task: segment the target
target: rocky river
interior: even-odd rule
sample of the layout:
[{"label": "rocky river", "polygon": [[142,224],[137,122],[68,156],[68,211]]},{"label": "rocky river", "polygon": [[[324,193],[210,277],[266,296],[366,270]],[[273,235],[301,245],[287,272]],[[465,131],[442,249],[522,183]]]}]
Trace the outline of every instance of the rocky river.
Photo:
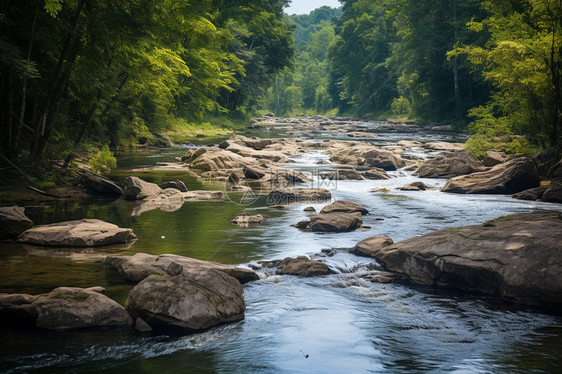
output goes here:
[{"label": "rocky river", "polygon": [[[461,149],[466,136],[449,132],[447,128],[419,128],[413,124],[378,122],[323,117],[283,119],[268,117],[257,120],[240,138],[212,140],[213,148],[190,145],[161,150],[150,150],[122,155],[110,177],[121,186],[131,174],[156,184],[179,179],[188,189],[177,204],[174,199],[141,201],[95,195],[85,200],[65,199],[20,204],[36,225],[87,218],[103,220],[132,230],[138,240],[124,244],[77,248],[28,244],[12,241],[0,241],[0,293],[46,294],[57,287],[104,287],[106,295],[123,305],[133,285],[101,265],[105,258],[145,253],[152,255],[172,254],[233,265],[256,272],[260,279],[244,283],[245,319],[188,335],[169,331],[143,333],[129,329],[42,330],[5,322],[0,327],[0,372],[60,372],[273,373],[381,373],[416,372],[495,373],[559,372],[562,366],[562,318],[557,307],[533,306],[502,300],[498,296],[413,283],[402,277],[395,277],[375,258],[355,255],[353,249],[359,241],[383,234],[395,243],[443,229],[454,235],[460,226],[477,225],[511,214],[549,211],[562,212],[562,204],[512,198],[511,194],[483,193],[448,193],[441,191],[455,172],[445,167],[436,168],[442,175],[420,178],[418,167],[425,162]],[[345,200],[357,203],[370,213],[360,216],[361,224],[342,232],[302,230],[292,225],[312,219],[310,211],[320,212],[329,202],[310,199],[287,205],[271,198],[270,190],[290,187],[294,182],[300,188],[328,189],[331,201]],[[279,273],[277,260],[304,255],[327,265],[330,275],[303,277]],[[239,225],[229,222],[241,214],[262,216],[261,223]],[[463,160],[464,174],[489,172],[489,167]],[[476,188],[467,182],[459,179],[454,188]],[[209,191],[223,191],[220,197]]]}]

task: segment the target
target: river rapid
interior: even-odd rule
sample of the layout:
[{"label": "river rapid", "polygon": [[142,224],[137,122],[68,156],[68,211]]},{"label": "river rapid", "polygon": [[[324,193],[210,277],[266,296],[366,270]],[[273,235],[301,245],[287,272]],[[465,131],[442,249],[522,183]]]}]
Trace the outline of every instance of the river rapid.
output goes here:
[{"label": "river rapid", "polygon": [[[145,253],[158,254],[169,253],[250,267],[260,261],[305,255],[322,258],[336,274],[314,278],[274,275],[274,269],[259,270],[260,280],[245,285],[246,316],[243,321],[192,335],[145,335],[129,331],[90,330],[66,332],[41,331],[13,326],[0,326],[0,372],[24,372],[73,373],[96,372],[221,373],[395,373],[426,372],[491,373],[562,372],[562,316],[554,312],[510,304],[491,297],[417,286],[405,282],[381,283],[372,281],[372,275],[383,268],[373,260],[346,252],[359,241],[374,235],[389,235],[395,242],[440,229],[479,223],[504,215],[541,210],[562,210],[561,205],[517,200],[509,196],[445,194],[439,191],[446,181],[442,179],[421,179],[404,169],[389,173],[395,178],[378,181],[324,181],[318,172],[330,171],[335,167],[322,152],[312,150],[293,159],[286,167],[309,173],[315,177],[307,186],[329,188],[335,200],[351,200],[366,207],[371,213],[363,218],[370,230],[345,233],[320,233],[302,232],[291,226],[307,217],[302,208],[312,205],[318,210],[325,204],[295,204],[283,209],[269,208],[265,195],[248,205],[232,202],[187,202],[176,212],[150,211],[134,217],[130,214],[137,203],[121,200],[60,201],[26,206],[26,213],[38,224],[84,218],[99,218],[134,230],[139,239],[132,245],[77,250],[28,246],[11,242],[0,243],[0,292],[42,293],[59,286],[105,286],[107,295],[124,304],[131,286],[103,269],[101,263],[106,255]],[[132,169],[151,166],[161,161],[170,161],[185,152],[185,148],[122,155],[112,178],[118,181],[132,174],[156,183],[180,178],[192,189],[217,189],[217,185],[209,185],[177,171],[132,173]],[[454,141],[450,135],[387,132],[376,123],[361,123],[357,128],[374,134],[371,142],[388,146],[401,139],[422,141],[439,140]],[[264,215],[264,224],[248,228],[232,225],[228,221],[243,212]],[[432,188],[427,191],[399,191],[399,187],[419,179]],[[421,148],[409,150],[411,157],[422,159],[433,156],[436,152]],[[323,249],[336,249],[333,257],[323,254]],[[327,134],[331,137],[346,139],[345,135]],[[370,192],[385,188],[389,192]]]}]

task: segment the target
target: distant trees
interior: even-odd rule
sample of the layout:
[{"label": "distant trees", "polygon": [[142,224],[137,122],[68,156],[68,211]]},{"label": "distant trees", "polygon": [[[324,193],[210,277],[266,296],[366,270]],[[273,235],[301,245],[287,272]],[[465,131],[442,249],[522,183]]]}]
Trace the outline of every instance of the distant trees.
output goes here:
[{"label": "distant trees", "polygon": [[0,166],[7,162],[13,165],[35,165],[47,156],[64,157],[86,140],[115,146],[132,142],[139,136],[146,136],[170,126],[176,117],[197,121],[208,111],[237,110],[242,107],[250,107],[257,96],[263,95],[276,73],[291,63],[293,41],[290,26],[281,21],[286,0],[265,1],[207,0],[198,1],[176,0],[0,0]]}]

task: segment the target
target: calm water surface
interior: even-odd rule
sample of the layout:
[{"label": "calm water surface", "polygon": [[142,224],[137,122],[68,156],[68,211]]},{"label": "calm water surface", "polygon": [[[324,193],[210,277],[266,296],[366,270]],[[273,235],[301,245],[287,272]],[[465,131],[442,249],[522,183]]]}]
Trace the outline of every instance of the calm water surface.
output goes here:
[{"label": "calm water surface", "polygon": [[[404,171],[396,171],[393,179],[384,181],[342,181],[329,185],[335,198],[355,201],[367,207],[371,214],[364,217],[364,224],[371,227],[370,231],[335,234],[306,233],[289,226],[307,217],[302,208],[311,204],[294,205],[282,210],[268,208],[265,196],[248,206],[227,202],[193,202],[172,213],[155,210],[131,217],[136,202],[94,199],[86,202],[53,202],[26,207],[26,212],[37,224],[84,218],[99,218],[134,230],[139,239],[133,245],[86,249],[47,248],[0,242],[0,292],[42,293],[58,286],[106,286],[108,295],[124,304],[131,286],[103,269],[101,263],[105,256],[141,252],[156,254],[169,253],[246,266],[259,261],[302,255],[316,256],[325,248],[337,248],[337,255],[323,259],[337,274],[313,279],[274,275],[273,270],[261,272],[262,279],[245,286],[246,318],[241,322],[189,336],[143,335],[127,331],[90,330],[73,332],[48,332],[9,326],[0,327],[0,372],[82,373],[87,372],[231,373],[381,373],[418,372],[493,373],[562,372],[562,318],[557,314],[504,303],[493,298],[397,283],[381,284],[369,281],[368,274],[380,267],[371,259],[354,256],[344,251],[366,237],[385,234],[397,241],[443,228],[474,224],[511,213],[553,209],[562,210],[560,205],[515,200],[507,196],[443,194],[437,190],[446,180],[421,179],[434,189],[422,192],[402,192],[395,188],[419,179]],[[153,153],[138,153],[122,157],[112,178],[119,181],[131,173],[158,183],[172,179],[183,179],[190,189],[218,189],[220,185],[205,185],[182,172],[154,172],[130,173],[130,169],[152,166],[161,161],[171,161],[186,149],[176,149]],[[312,173],[327,156],[313,151],[293,160],[289,167]],[[263,214],[266,220],[259,227],[243,228],[229,224],[229,220],[242,212]],[[369,192],[378,188],[388,188],[388,193]],[[311,185],[323,183],[317,179]]]}]

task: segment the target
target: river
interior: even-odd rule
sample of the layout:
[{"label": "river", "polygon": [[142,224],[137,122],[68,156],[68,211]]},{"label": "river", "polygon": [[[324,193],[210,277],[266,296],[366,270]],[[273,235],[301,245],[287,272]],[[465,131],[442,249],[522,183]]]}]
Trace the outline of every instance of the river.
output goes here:
[{"label": "river", "polygon": [[[515,200],[509,196],[444,194],[437,189],[446,183],[441,179],[420,179],[433,189],[409,193],[396,188],[419,179],[410,172],[398,169],[390,180],[325,182],[317,178],[310,185],[329,187],[335,199],[352,200],[364,206],[371,212],[363,221],[371,230],[335,234],[302,232],[290,226],[307,217],[302,208],[311,204],[296,204],[280,210],[268,208],[265,195],[248,205],[231,202],[187,202],[176,212],[150,211],[137,216],[130,216],[136,203],[120,200],[59,201],[27,206],[26,213],[38,224],[84,218],[99,218],[134,230],[139,239],[133,245],[77,250],[28,246],[9,242],[0,243],[0,292],[42,293],[59,286],[105,286],[107,295],[124,304],[131,286],[103,269],[101,265],[104,256],[142,252],[154,254],[172,253],[207,260],[250,266],[261,260],[270,260],[299,255],[322,256],[322,249],[337,249],[333,257],[321,257],[335,273],[326,277],[308,278],[275,275],[273,270],[259,270],[262,279],[245,285],[246,317],[243,321],[192,335],[144,335],[129,331],[90,330],[67,332],[40,331],[13,326],[1,326],[0,372],[20,372],[77,373],[91,372],[226,373],[362,373],[435,372],[476,373],[560,372],[562,368],[562,317],[553,313],[507,303],[494,298],[397,282],[384,284],[371,281],[368,275],[380,267],[374,260],[349,254],[346,250],[362,239],[375,235],[387,235],[398,241],[443,228],[479,223],[508,214],[541,210],[562,210],[561,205]],[[154,165],[161,161],[170,161],[185,152],[185,147],[167,150],[128,154],[121,157],[112,178],[119,181],[132,173],[130,169]],[[316,150],[292,159],[287,168],[313,173],[332,169],[326,156]],[[142,179],[158,182],[180,178],[192,189],[217,189],[179,171],[136,173]],[[386,133],[378,130],[376,142],[387,145],[399,139],[430,140],[454,140],[448,136]],[[263,214],[265,221],[260,227],[244,228],[230,224],[229,220],[242,212]],[[376,124],[366,123],[361,129],[376,132]],[[420,148],[417,157],[428,157],[428,151]],[[369,192],[381,188],[389,189],[387,193]]]}]

